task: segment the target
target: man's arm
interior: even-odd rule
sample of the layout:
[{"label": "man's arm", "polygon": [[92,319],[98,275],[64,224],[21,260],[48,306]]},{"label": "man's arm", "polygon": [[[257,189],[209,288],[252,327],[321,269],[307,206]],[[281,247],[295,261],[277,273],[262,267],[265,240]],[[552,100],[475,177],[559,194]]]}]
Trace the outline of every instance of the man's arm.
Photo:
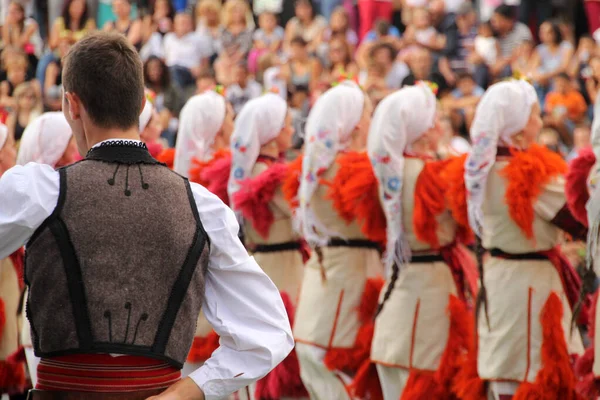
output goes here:
[{"label": "man's arm", "polygon": [[7,257],[26,243],[43,221],[51,215],[57,204],[60,184],[59,173],[47,165],[30,163],[25,166],[16,166],[5,173],[0,179],[0,259]]},{"label": "man's arm", "polygon": [[220,337],[220,346],[203,366],[189,376],[202,391],[207,400],[211,400],[221,398],[263,377],[286,357],[294,346],[289,320],[278,290],[268,277],[248,254],[237,236],[239,227],[233,212],[216,197],[202,186],[192,183],[192,189],[201,220],[210,240],[210,255],[208,271],[206,275],[205,301],[203,305],[203,311],[206,317]]}]

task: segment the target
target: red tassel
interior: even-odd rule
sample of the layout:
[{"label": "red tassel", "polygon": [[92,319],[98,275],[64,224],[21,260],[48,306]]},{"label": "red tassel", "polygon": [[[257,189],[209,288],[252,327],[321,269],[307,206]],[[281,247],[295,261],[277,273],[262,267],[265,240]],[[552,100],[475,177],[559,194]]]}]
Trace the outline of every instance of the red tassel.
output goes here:
[{"label": "red tassel", "polygon": [[280,163],[274,163],[263,172],[253,178],[245,179],[240,182],[240,190],[237,192],[232,200],[234,208],[240,210],[244,218],[250,221],[253,227],[263,238],[268,239],[270,228],[275,219],[270,204],[277,190],[288,173],[286,164]]},{"label": "red tassel", "polygon": [[[594,375],[593,370],[595,351],[595,343],[592,341],[592,345],[586,349],[585,353],[575,361],[574,370],[575,374],[578,379],[576,390],[583,398],[596,400],[600,395],[600,383]],[[592,299],[591,306],[588,315],[588,336],[594,340],[595,336],[596,310],[599,292],[597,290]]]},{"label": "red tassel", "polygon": [[188,354],[187,361],[191,363],[200,363],[204,362],[209,359],[212,354],[219,346],[219,336],[215,331],[211,331],[206,337],[194,337],[193,343],[191,348]]},{"label": "red tassel", "polygon": [[375,364],[367,360],[359,369],[352,382],[348,387],[349,391],[354,397],[362,399],[367,398],[371,400],[383,400],[383,395],[381,385]]},{"label": "red tassel", "polygon": [[0,361],[0,393],[17,394],[22,393],[25,389],[25,382],[26,384],[24,365],[21,363],[14,364],[7,361]]},{"label": "red tassel", "polygon": [[542,328],[541,367],[534,383],[525,382],[520,385],[513,399],[514,400],[549,399],[576,400],[581,399],[575,389],[577,381],[573,372],[562,326],[563,307],[559,297],[553,291],[548,298],[542,310],[540,317]]},{"label": "red tassel", "polygon": [[302,172],[303,157],[300,155],[293,161],[288,164],[288,173],[282,185],[282,189],[284,196],[290,207],[290,208],[295,209],[299,207],[299,203],[297,194],[299,189]]},{"label": "red tassel", "polygon": [[589,194],[587,184],[587,180],[590,172],[597,159],[590,147],[581,150],[578,156],[569,163],[569,169],[566,175],[565,192],[567,203],[575,219],[585,226],[588,227],[588,221],[586,208],[586,204],[589,199]]},{"label": "red tassel", "polygon": [[24,363],[26,360],[25,350],[23,346],[19,346],[19,348],[6,359],[7,363],[12,364]]},{"label": "red tassel", "polygon": [[435,373],[433,372],[411,370],[407,383],[400,399],[403,400],[420,400],[424,399],[433,400],[449,400],[454,398],[450,393],[446,393],[435,377]]},{"label": "red tassel", "polygon": [[[268,374],[256,383],[255,397],[259,400],[277,400],[283,397],[308,397],[308,394],[301,380],[299,364],[296,352],[293,350],[287,357]],[[284,292],[280,292],[291,326],[294,321],[294,308],[292,303],[288,294]]]}]

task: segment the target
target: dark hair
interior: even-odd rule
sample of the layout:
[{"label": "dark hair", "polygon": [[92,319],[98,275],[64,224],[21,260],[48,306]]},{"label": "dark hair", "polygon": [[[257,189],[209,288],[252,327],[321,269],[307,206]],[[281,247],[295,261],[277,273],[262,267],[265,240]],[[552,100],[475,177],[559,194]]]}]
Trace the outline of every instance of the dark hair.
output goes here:
[{"label": "dark hair", "polygon": [[150,63],[154,62],[158,62],[162,70],[162,74],[158,83],[161,89],[165,89],[169,86],[170,82],[170,76],[169,71],[166,65],[163,60],[156,56],[150,56],[144,64],[143,68],[144,72],[144,81],[147,86],[150,86],[157,83],[151,81],[148,72],[148,67]]},{"label": "dark hair", "polygon": [[461,81],[466,80],[470,80],[474,82],[475,82],[473,75],[467,72],[461,72],[463,73],[459,73],[456,79],[456,84],[457,84]]},{"label": "dark hair", "polygon": [[[168,13],[167,17],[172,20],[174,19],[175,15],[175,10],[171,1],[169,0],[165,0],[168,5]],[[155,0],[152,4],[149,10],[149,15],[152,17],[154,14],[156,8],[156,4],[158,0]]]},{"label": "dark hair", "polygon": [[25,14],[25,9],[23,5],[20,1],[16,0],[12,0],[9,4],[14,4],[20,9],[22,16],[23,16],[21,21],[19,23],[20,31],[23,32],[24,28],[25,21],[27,17],[26,12]]},{"label": "dark hair", "polygon": [[292,39],[290,42],[290,45],[299,45],[303,47],[307,47],[307,43],[302,36],[297,36],[293,38]]},{"label": "dark hair", "polygon": [[144,97],[143,69],[141,60],[137,52],[124,36],[118,33],[98,32],[90,34],[79,41],[71,48],[63,63],[63,84],[65,92],[69,92],[77,96],[85,108],[93,123],[102,128],[114,128],[127,129],[138,125],[139,117]]},{"label": "dark hair", "polygon": [[559,23],[557,23],[553,21],[546,21],[550,26],[551,27],[554,38],[553,40],[553,44],[557,45],[563,42],[563,35],[558,24]]},{"label": "dark hair", "polygon": [[378,19],[377,21],[376,19],[374,26],[375,30],[380,36],[384,36],[388,34],[391,26],[391,24],[387,21],[383,19]]},{"label": "dark hair", "polygon": [[[67,0],[63,7],[61,16],[62,16],[64,23],[65,29],[70,29],[71,22],[71,17],[69,11],[70,5],[76,0]],[[84,28],[88,20],[88,12],[89,14],[88,8],[87,1],[84,1],[84,10],[80,20],[79,25],[77,29],[80,30]]]},{"label": "dark hair", "polygon": [[315,8],[313,2],[310,0],[296,0],[294,3],[294,8],[301,4],[303,4],[307,5],[311,7],[312,13],[311,11],[312,18],[314,18],[316,14]]},{"label": "dark hair", "polygon": [[372,59],[374,57],[377,52],[383,49],[387,50],[389,53],[391,59],[395,59],[396,55],[397,55],[397,51],[394,46],[388,43],[379,43],[377,44],[371,48],[369,55]]},{"label": "dark hair", "polygon": [[209,67],[208,67],[201,70],[196,79],[196,80],[207,79],[212,79],[216,81],[216,79],[215,72]]},{"label": "dark hair", "polygon": [[555,79],[564,79],[570,82],[570,76],[565,72],[561,72],[555,76]]},{"label": "dark hair", "polygon": [[505,18],[513,20],[516,20],[516,8],[513,6],[508,5],[504,4],[499,5],[494,11],[494,13],[499,15]]}]

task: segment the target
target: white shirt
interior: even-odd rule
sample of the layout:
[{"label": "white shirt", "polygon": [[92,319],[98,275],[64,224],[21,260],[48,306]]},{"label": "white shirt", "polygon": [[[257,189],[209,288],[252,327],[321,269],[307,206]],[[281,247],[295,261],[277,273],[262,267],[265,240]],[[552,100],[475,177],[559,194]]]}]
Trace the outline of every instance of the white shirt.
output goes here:
[{"label": "white shirt", "polygon": [[[202,309],[207,319],[220,337],[220,346],[203,366],[189,375],[203,391],[207,400],[221,399],[264,376],[288,355],[294,344],[288,318],[277,288],[247,252],[238,238],[239,227],[233,212],[220,199],[198,184],[191,183],[192,191],[203,226],[209,237],[211,245],[209,263],[205,281],[205,298]],[[5,258],[28,241],[34,232],[53,211],[57,204],[59,192],[59,173],[47,165],[30,163],[24,166],[17,166],[7,171],[0,179],[0,259]]]},{"label": "white shirt", "polygon": [[166,65],[170,67],[175,66],[181,66],[189,69],[198,67],[203,59],[209,57],[212,53],[211,43],[203,36],[196,32],[192,32],[180,38],[176,34],[171,32],[165,35],[163,41],[163,46]]}]

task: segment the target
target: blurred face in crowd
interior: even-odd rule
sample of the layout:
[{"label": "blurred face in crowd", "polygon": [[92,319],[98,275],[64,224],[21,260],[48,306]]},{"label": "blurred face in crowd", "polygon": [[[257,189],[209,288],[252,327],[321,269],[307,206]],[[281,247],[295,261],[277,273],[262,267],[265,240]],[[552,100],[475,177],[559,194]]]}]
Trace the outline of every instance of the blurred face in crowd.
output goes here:
[{"label": "blurred face in crowd", "polygon": [[150,82],[148,83],[159,83],[164,72],[163,67],[161,63],[158,59],[154,59],[147,63],[147,74]]},{"label": "blurred face in crowd", "polygon": [[338,39],[334,39],[330,41],[329,48],[329,57],[332,64],[336,64],[345,63],[348,57],[348,49],[346,44],[344,40]]},{"label": "blurred face in crowd", "polygon": [[177,36],[180,37],[184,36],[193,31],[193,21],[191,15],[184,13],[180,13],[176,15],[174,22],[174,31]]},{"label": "blurred face in crowd", "polygon": [[569,92],[570,88],[570,81],[564,77],[559,76],[554,79],[554,90],[560,93],[565,94]]},{"label": "blurred face in crowd", "polygon": [[236,83],[242,87],[245,87],[247,80],[248,76],[248,72],[246,67],[242,65],[236,65],[233,70],[233,75]]},{"label": "blurred face in crowd", "polygon": [[426,49],[420,48],[413,53],[410,59],[409,63],[411,70],[417,79],[421,79],[424,80],[428,78],[431,72],[432,60],[430,52]]},{"label": "blurred face in crowd", "polygon": [[600,79],[600,58],[596,57],[595,57],[590,60],[589,65],[592,70],[592,74],[594,78],[599,79]]},{"label": "blurred face in crowd", "polygon": [[259,16],[259,27],[263,30],[267,32],[271,32],[276,28],[277,24],[277,19],[275,15],[271,13],[265,12]]},{"label": "blurred face in crowd", "polygon": [[541,109],[539,104],[537,100],[531,109],[530,117],[524,129],[516,134],[512,139],[517,143],[514,143],[522,148],[526,148],[535,142],[541,129],[542,129],[543,124],[541,116]]},{"label": "blurred face in crowd", "polygon": [[430,15],[428,11],[424,8],[418,8],[413,11],[413,18],[412,16],[413,25],[418,29],[425,29],[429,27],[431,23],[430,19]]},{"label": "blurred face in crowd", "polygon": [[312,6],[306,1],[301,0],[296,4],[295,9],[295,14],[301,21],[306,22],[310,21],[312,18]]},{"label": "blurred face in crowd", "polygon": [[349,23],[348,18],[346,13],[343,9],[339,9],[334,11],[331,16],[330,21],[330,26],[332,31],[337,32],[344,32],[347,30]]},{"label": "blurred face in crowd", "polygon": [[456,86],[463,95],[463,96],[467,96],[472,95],[476,85],[474,80],[470,78],[466,77],[465,77],[461,79],[456,83]]},{"label": "blurred face in crowd", "polygon": [[113,7],[113,11],[118,18],[124,20],[129,18],[131,7],[130,3],[126,0],[113,0],[112,7]]},{"label": "blurred face in crowd", "polygon": [[199,93],[203,93],[211,89],[217,85],[216,81],[214,77],[210,76],[203,76],[205,77],[201,77],[196,81],[196,85],[198,92]]},{"label": "blurred face in crowd", "polygon": [[280,154],[286,151],[291,148],[292,142],[292,138],[294,133],[294,129],[292,123],[292,115],[288,112],[285,117],[284,126],[275,140],[278,147]]},{"label": "blurred face in crowd", "polygon": [[580,61],[586,61],[595,53],[596,49],[596,44],[594,40],[590,37],[582,37],[579,42],[579,47],[578,49],[580,57]]},{"label": "blurred face in crowd", "polygon": [[295,42],[291,44],[290,50],[291,54],[291,59],[296,60],[305,60],[308,56],[307,49],[306,51],[306,46],[300,43]]},{"label": "blurred face in crowd", "polygon": [[11,2],[9,5],[7,15],[7,20],[14,24],[21,23],[24,19],[25,18],[24,11],[21,5],[15,2]]},{"label": "blurred face in crowd", "polygon": [[73,163],[77,160],[77,155],[79,154],[75,138],[76,137],[72,136],[68,144],[66,149],[61,158],[57,163],[55,167],[60,168],[69,165]]},{"label": "blurred face in crowd", "polygon": [[476,15],[474,12],[470,12],[464,15],[458,15],[456,18],[456,22],[459,29],[460,30],[464,32],[468,31],[469,29],[475,25],[476,21]]},{"label": "blurred face in crowd", "polygon": [[428,10],[433,21],[438,21],[442,19],[445,15],[446,13],[444,0],[431,0],[428,7]]},{"label": "blurred face in crowd", "polygon": [[83,15],[85,10],[86,4],[85,0],[72,0],[72,1],[69,6],[69,14],[72,19],[77,20],[81,19]]},{"label": "blurred face in crowd", "polygon": [[36,92],[33,88],[29,88],[18,96],[17,100],[18,104],[18,110],[30,111],[34,106],[36,104],[37,98]]},{"label": "blurred face in crowd", "polygon": [[386,68],[390,67],[393,63],[393,53],[392,55],[390,49],[383,47],[377,50],[373,55],[373,60],[376,65]]},{"label": "blurred face in crowd", "polygon": [[547,22],[544,22],[540,27],[539,32],[539,36],[542,43],[549,44],[554,44],[557,40],[556,34],[551,24]]},{"label": "blurred face in crowd", "polygon": [[8,81],[9,81],[15,86],[24,82],[25,82],[26,78],[27,64],[26,60],[21,56],[17,56],[14,61],[6,66],[7,74]]},{"label": "blurred face in crowd", "polygon": [[245,23],[246,21],[245,9],[242,5],[238,4],[237,4],[231,8],[231,22],[234,23]]},{"label": "blurred face in crowd", "polygon": [[17,153],[14,144],[13,138],[9,135],[4,144],[0,150],[0,176],[9,169],[15,165]]},{"label": "blurred face in crowd", "polygon": [[589,146],[591,143],[591,132],[589,126],[581,126],[575,128],[573,135],[574,135],[574,148],[583,148]]},{"label": "blurred face in crowd", "polygon": [[154,17],[157,18],[163,18],[168,17],[170,10],[168,1],[164,0],[158,0],[155,2]]},{"label": "blurred face in crowd", "polygon": [[494,13],[490,21],[492,25],[493,29],[501,35],[508,33],[512,29],[513,25],[513,21],[511,19],[497,13]]}]

